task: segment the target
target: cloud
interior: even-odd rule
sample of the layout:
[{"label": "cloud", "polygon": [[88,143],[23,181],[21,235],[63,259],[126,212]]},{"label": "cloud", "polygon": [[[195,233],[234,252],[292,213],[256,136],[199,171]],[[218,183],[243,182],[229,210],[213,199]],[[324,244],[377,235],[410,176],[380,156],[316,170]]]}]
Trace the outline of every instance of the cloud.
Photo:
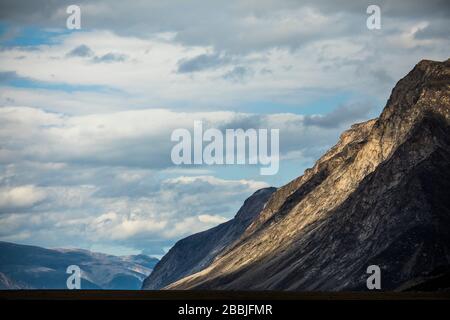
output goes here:
[{"label": "cloud", "polygon": [[121,62],[125,61],[128,57],[124,54],[111,52],[104,54],[100,56],[95,56],[95,52],[88,46],[83,44],[76,47],[66,54],[67,57],[81,57],[85,58],[88,57],[92,57],[91,61],[94,63],[102,63]]},{"label": "cloud", "polygon": [[201,222],[215,225],[218,224],[226,222],[228,219],[218,215],[199,215],[198,218]]},{"label": "cloud", "polygon": [[[0,200],[1,208],[6,210],[0,217],[0,239],[12,241],[26,241],[46,246],[67,246],[73,243],[86,248],[94,243],[140,250],[153,254],[160,253],[163,244],[170,245],[183,236],[210,228],[231,218],[245,199],[260,187],[267,187],[266,183],[248,180],[225,180],[210,176],[200,176],[165,178],[152,175],[139,175],[132,169],[108,168],[114,174],[104,177],[101,169],[86,171],[73,165],[53,170],[58,177],[48,181],[46,186],[24,186],[3,190]],[[41,173],[37,169],[31,170],[29,166],[25,175],[21,164],[17,164],[9,177],[10,182],[14,183]],[[155,187],[144,192],[130,196],[127,189],[131,184],[138,185],[145,182],[149,179]],[[132,181],[123,186],[117,176],[125,174],[135,176]],[[72,171],[78,177],[78,184],[70,185]],[[98,192],[103,189],[108,190],[112,185],[116,186],[116,193]],[[13,208],[22,210],[18,214]],[[43,184],[46,179],[39,179]],[[92,183],[86,186],[83,182]]]},{"label": "cloud", "polygon": [[223,77],[224,79],[236,82],[238,82],[242,81],[252,73],[250,69],[246,67],[242,66],[238,66],[236,67],[235,67],[230,71],[224,74]]},{"label": "cloud", "polygon": [[[246,52],[278,46],[296,48],[317,38],[331,38],[341,35],[357,35],[365,32],[365,10],[371,1],[358,2],[321,0],[312,2],[308,1],[275,0],[257,1],[216,1],[210,4],[200,0],[189,1],[181,5],[176,1],[166,1],[162,4],[150,2],[140,2],[130,6],[118,0],[110,1],[101,0],[94,3],[86,0],[81,0],[77,3],[82,9],[82,28],[112,30],[118,34],[144,37],[150,33],[161,32],[171,32],[176,34],[176,40],[188,45],[207,45],[230,52]],[[11,23],[37,25],[47,28],[55,28],[63,26],[67,15],[65,11],[67,3],[49,0],[37,0],[30,4],[23,0],[3,0],[0,5],[0,18]],[[440,17],[447,17],[450,13],[450,4],[444,0],[431,0],[424,4],[421,0],[404,1],[384,0],[377,3],[382,7],[383,17],[404,20],[422,18],[430,21]]]},{"label": "cloud", "polygon": [[[30,51],[28,47],[20,46],[8,47],[0,51],[0,72],[14,71],[17,75],[29,79],[26,92],[17,90],[21,83],[9,83],[7,88],[1,88],[0,102],[14,100],[16,105],[30,105],[71,114],[83,112],[92,113],[113,108],[122,110],[163,106],[182,109],[222,110],[231,108],[245,111],[258,103],[271,104],[290,112],[299,113],[319,96],[332,94],[353,96],[366,95],[368,100],[384,100],[397,79],[401,77],[423,58],[443,60],[447,58],[450,40],[417,40],[414,35],[426,24],[394,21],[386,24],[391,25],[395,22],[395,30],[388,29],[376,37],[370,33],[348,36],[318,37],[313,41],[307,41],[294,50],[286,46],[256,47],[250,52],[231,53],[206,46],[180,44],[176,39],[165,37],[159,33],[143,38],[132,36],[120,36],[110,31],[96,30],[75,33],[59,34],[49,44],[35,45],[39,50]],[[67,59],[66,54],[81,45],[89,47],[96,55],[83,59]],[[71,96],[54,93],[58,90],[74,92]],[[51,90],[36,92],[40,87]],[[308,92],[318,92],[312,97]],[[17,57],[23,57],[18,64]]]},{"label": "cloud", "polygon": [[120,166],[140,168],[161,169],[173,166],[170,158],[171,150],[175,143],[170,140],[171,132],[179,127],[192,131],[194,121],[201,120],[205,122],[205,128],[212,127],[220,130],[257,128],[280,129],[280,150],[281,154],[300,149],[307,156],[315,155],[317,145],[329,145],[347,125],[367,118],[372,105],[354,104],[343,106],[325,115],[304,116],[286,113],[268,115],[252,113],[226,112],[195,112],[185,113],[162,109],[133,110],[100,114],[73,116],[26,107],[0,107],[0,137],[2,141],[0,153],[0,163],[29,160],[39,162],[66,163],[98,167],[103,166]]},{"label": "cloud", "polygon": [[314,126],[326,128],[337,128],[354,123],[358,120],[368,119],[369,114],[374,108],[372,104],[368,103],[363,104],[357,103],[359,104],[354,104],[344,105],[340,106],[331,112],[324,115],[317,115],[305,116],[304,121],[305,125],[310,126]]},{"label": "cloud", "polygon": [[81,45],[73,49],[69,52],[67,54],[68,57],[90,57],[94,55],[94,53],[88,46],[84,45]]},{"label": "cloud", "polygon": [[16,72],[12,71],[3,71],[1,72],[0,73],[0,84],[7,84],[11,81],[19,79],[19,78]]},{"label": "cloud", "polygon": [[202,71],[208,69],[217,68],[223,66],[227,64],[231,61],[230,57],[216,53],[212,54],[202,54],[192,58],[180,60],[178,64],[178,73],[189,73],[198,71]]},{"label": "cloud", "polygon": [[11,187],[13,188],[3,187],[0,188],[0,213],[12,212],[29,208],[38,203],[42,201],[46,198],[46,193],[42,190],[32,185],[24,185],[26,186]]},{"label": "cloud", "polygon": [[418,29],[414,34],[414,37],[419,40],[433,39],[437,39],[448,40],[450,37],[447,31],[450,26],[450,22],[446,19],[436,20],[429,21],[423,28]]},{"label": "cloud", "polygon": [[118,62],[122,62],[126,60],[127,58],[127,56],[123,54],[115,53],[110,52],[101,56],[97,56],[92,59],[93,62],[96,63],[105,63]]}]

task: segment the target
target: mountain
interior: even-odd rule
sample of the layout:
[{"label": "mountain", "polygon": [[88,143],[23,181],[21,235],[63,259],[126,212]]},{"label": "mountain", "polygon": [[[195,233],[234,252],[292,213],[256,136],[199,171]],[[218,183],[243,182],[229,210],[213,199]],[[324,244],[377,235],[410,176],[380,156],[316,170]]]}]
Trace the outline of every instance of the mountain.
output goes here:
[{"label": "mountain", "polygon": [[206,231],[195,234],[188,237],[177,242],[161,260],[155,267],[154,272],[143,282],[143,289],[159,289],[187,275],[189,275],[201,270],[208,266],[216,256],[240,237],[256,216],[263,208],[268,199],[276,190],[276,188],[264,188],[256,192],[246,200],[233,219]]},{"label": "mountain", "polygon": [[151,272],[158,259],[142,255],[120,257],[79,249],[47,249],[35,246],[23,245],[5,242],[0,242],[0,289],[67,289],[66,280],[70,275],[65,272],[69,265],[78,265],[82,272],[81,289],[140,289],[142,282]]},{"label": "mountain", "polygon": [[[450,269],[450,59],[443,62],[422,60],[402,79],[396,84],[379,118],[355,125],[341,135],[339,142],[319,159],[314,166],[301,176],[274,192],[265,206],[237,240],[222,251],[208,266],[169,285],[167,289],[279,290],[322,291],[366,290],[367,269],[368,265],[378,265],[381,270],[382,290],[444,289],[436,285],[440,279],[446,279],[448,289]],[[188,257],[194,252],[186,251]],[[168,272],[177,268],[176,264]]]}]

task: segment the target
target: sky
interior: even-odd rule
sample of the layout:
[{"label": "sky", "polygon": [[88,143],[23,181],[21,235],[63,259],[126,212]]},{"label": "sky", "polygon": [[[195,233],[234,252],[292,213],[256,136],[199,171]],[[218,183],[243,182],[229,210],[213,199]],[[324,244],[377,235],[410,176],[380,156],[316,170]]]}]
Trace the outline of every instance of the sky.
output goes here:
[{"label": "sky", "polygon": [[[233,217],[245,199],[260,188],[282,185],[303,174],[352,124],[376,117],[384,106],[395,83],[422,59],[446,60],[450,52],[450,4],[446,1],[299,1],[277,0],[205,1],[112,1],[0,0],[0,240],[49,247],[75,247],[115,254],[143,253],[160,257],[179,239],[222,223]],[[192,130],[194,122],[201,120],[208,128],[263,128],[280,130],[280,169],[277,175],[263,176],[257,165],[173,165],[170,156],[172,147],[171,134],[177,127]],[[66,29],[67,6],[73,4],[81,7],[81,30]],[[381,29],[368,30],[366,9],[372,3],[381,8]]]}]

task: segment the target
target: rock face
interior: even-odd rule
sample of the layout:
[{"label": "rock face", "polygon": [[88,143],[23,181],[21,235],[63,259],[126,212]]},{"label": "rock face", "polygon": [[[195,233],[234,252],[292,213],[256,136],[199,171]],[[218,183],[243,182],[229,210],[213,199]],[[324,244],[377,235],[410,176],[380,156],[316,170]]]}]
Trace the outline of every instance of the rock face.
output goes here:
[{"label": "rock face", "polygon": [[276,188],[265,188],[257,191],[245,201],[243,205],[233,219],[206,231],[192,235],[177,242],[156,266],[153,272],[143,283],[143,289],[160,289],[171,283],[205,268],[212,262],[214,258],[238,239],[262,209],[271,195],[275,192]]},{"label": "rock face", "polygon": [[238,240],[221,252],[208,267],[166,286],[169,289],[321,290],[325,291],[366,290],[366,270],[369,265],[377,265],[381,268],[382,290],[405,290],[440,277],[448,278],[450,269],[450,59],[444,62],[422,61],[407,75],[397,83],[380,117],[354,126],[341,135],[340,141],[301,176],[276,191],[261,212],[246,229]]},{"label": "rock face", "polygon": [[78,249],[47,249],[39,247],[4,242],[0,242],[0,289],[67,289],[66,281],[69,276],[66,272],[68,265],[78,265],[82,271],[81,289],[125,289],[132,290],[140,289],[143,280],[151,273],[153,266],[157,263],[158,259],[142,255],[120,257]]}]

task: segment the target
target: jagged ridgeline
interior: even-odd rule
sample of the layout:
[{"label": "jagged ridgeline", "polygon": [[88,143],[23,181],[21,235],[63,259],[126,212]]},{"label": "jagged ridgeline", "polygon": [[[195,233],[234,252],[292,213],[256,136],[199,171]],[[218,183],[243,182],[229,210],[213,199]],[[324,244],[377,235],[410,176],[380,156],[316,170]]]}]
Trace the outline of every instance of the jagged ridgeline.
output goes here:
[{"label": "jagged ridgeline", "polygon": [[[154,272],[144,283],[143,289],[217,289],[330,291],[353,290],[366,290],[366,270],[369,265],[378,265],[381,269],[383,290],[436,290],[450,287],[450,60],[439,62],[423,60],[395,86],[387,103],[379,118],[355,125],[341,135],[339,142],[318,160],[315,165],[301,176],[277,190],[267,190],[264,197],[256,199],[254,194],[241,209],[245,211],[249,202],[257,202],[246,223],[239,225],[238,216],[226,224],[182,240],[157,265]],[[232,224],[242,227],[224,241],[225,228]]]}]

